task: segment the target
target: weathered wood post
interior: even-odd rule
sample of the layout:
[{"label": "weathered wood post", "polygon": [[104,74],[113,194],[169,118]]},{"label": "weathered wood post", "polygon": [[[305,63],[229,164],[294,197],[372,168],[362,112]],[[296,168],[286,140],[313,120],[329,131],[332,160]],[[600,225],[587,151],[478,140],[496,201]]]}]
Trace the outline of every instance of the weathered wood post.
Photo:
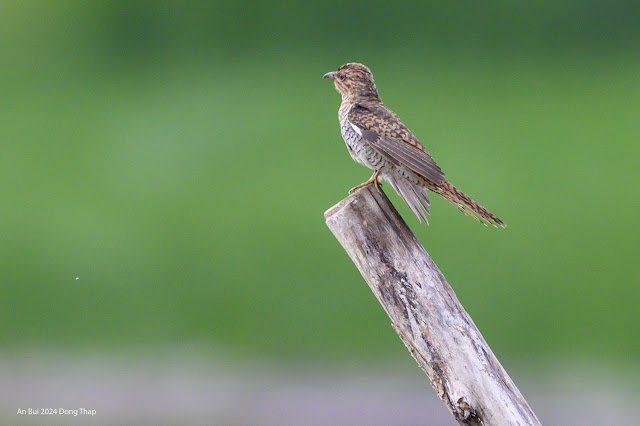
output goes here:
[{"label": "weathered wood post", "polygon": [[414,358],[430,379],[432,386],[456,419],[462,425],[540,425],[539,421],[515,385],[497,359],[438,268],[394,208],[384,193],[377,191],[374,185],[368,185],[325,212],[326,223],[353,261],[390,318],[394,328]]}]

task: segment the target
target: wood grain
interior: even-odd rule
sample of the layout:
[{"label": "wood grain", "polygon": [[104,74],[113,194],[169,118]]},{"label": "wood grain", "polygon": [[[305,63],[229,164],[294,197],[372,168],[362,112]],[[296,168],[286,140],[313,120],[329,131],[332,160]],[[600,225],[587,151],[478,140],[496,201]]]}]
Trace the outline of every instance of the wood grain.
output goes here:
[{"label": "wood grain", "polygon": [[374,185],[368,185],[325,212],[326,223],[357,267],[390,318],[393,327],[419,365],[428,376],[435,391],[461,425],[541,425],[536,416],[495,356],[441,272],[392,205],[384,193],[377,190]]}]

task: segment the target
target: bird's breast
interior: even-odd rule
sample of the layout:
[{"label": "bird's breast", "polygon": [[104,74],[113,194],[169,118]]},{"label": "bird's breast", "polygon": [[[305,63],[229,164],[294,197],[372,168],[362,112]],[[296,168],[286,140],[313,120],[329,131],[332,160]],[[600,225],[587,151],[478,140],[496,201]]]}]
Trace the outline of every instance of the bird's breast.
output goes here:
[{"label": "bird's breast", "polygon": [[380,170],[386,166],[387,161],[364,140],[361,133],[350,123],[348,119],[341,119],[341,133],[350,154],[355,161],[373,170]]}]

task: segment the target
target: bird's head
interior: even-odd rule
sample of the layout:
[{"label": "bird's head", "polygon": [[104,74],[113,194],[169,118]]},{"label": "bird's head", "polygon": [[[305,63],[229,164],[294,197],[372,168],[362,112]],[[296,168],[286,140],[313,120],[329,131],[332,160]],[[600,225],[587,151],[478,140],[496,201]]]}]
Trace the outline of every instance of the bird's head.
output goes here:
[{"label": "bird's head", "polygon": [[348,63],[343,65],[333,72],[326,73],[322,78],[329,78],[333,80],[337,91],[345,98],[370,98],[379,99],[379,97],[371,71],[364,65],[357,63]]}]

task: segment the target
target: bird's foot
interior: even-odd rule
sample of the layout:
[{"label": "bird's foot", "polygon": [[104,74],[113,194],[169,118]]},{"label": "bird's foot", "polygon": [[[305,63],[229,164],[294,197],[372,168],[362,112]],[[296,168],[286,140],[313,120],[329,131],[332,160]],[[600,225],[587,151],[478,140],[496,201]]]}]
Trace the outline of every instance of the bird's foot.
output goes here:
[{"label": "bird's foot", "polygon": [[375,171],[371,178],[365,182],[357,186],[352,188],[349,190],[349,194],[351,194],[357,190],[361,189],[363,187],[371,184],[374,183],[378,192],[381,192],[381,184],[378,179],[380,174],[380,171]]}]

